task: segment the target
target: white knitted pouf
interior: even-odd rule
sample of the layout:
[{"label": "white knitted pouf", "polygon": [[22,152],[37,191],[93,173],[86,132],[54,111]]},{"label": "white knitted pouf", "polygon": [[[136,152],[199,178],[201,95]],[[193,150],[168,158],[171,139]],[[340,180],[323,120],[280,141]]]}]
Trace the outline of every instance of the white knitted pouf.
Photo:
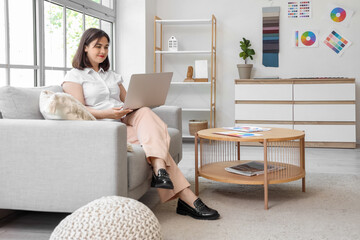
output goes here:
[{"label": "white knitted pouf", "polygon": [[109,197],[104,197],[93,201],[77,210],[60,222],[51,235],[50,240],[71,240],[94,239],[98,240],[117,239],[162,239],[160,227],[158,220],[151,210],[146,206],[138,201],[129,198],[114,196]]}]

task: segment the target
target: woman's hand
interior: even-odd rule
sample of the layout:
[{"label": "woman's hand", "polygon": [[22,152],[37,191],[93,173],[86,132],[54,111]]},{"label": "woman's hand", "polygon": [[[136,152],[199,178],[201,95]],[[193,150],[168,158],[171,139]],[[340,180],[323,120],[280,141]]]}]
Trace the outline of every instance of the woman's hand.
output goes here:
[{"label": "woman's hand", "polygon": [[129,109],[123,110],[123,107],[113,107],[115,108],[105,109],[107,110],[102,110],[103,114],[103,118],[118,119],[120,119],[127,114],[132,112],[134,110]]}]

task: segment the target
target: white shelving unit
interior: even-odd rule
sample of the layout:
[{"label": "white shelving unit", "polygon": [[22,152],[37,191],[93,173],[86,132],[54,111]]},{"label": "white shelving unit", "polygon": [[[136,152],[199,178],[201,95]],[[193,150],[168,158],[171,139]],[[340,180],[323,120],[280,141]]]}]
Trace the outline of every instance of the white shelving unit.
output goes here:
[{"label": "white shelving unit", "polygon": [[[215,127],[216,123],[216,19],[214,15],[209,19],[198,19],[176,20],[164,20],[155,15],[154,22],[154,72],[163,71],[163,55],[207,55],[211,57],[210,64],[210,73],[211,71],[209,82],[181,82],[177,81],[171,83],[171,88],[169,94],[176,91],[179,95],[183,93],[183,97],[190,98],[194,97],[191,107],[189,104],[185,104],[179,99],[175,97],[170,100],[172,104],[182,107],[183,115],[183,138],[195,138],[189,135],[188,126],[188,120],[200,118],[205,115],[209,117],[209,128]],[[171,51],[166,51],[163,47],[163,25],[190,25],[211,25],[211,46],[209,50],[193,50]],[[204,98],[200,99],[196,99],[197,95],[197,90],[201,93],[208,93],[210,102],[204,103]],[[200,106],[196,105],[201,102]]]}]

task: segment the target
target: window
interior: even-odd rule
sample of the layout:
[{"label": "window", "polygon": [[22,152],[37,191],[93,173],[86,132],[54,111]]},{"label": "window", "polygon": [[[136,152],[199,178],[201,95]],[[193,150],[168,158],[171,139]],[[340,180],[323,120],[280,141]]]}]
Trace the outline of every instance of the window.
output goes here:
[{"label": "window", "polygon": [[1,20],[0,21],[0,49],[1,53],[0,62],[0,86],[8,85],[9,84],[15,86],[24,86],[24,87],[36,85],[35,80],[35,73],[38,68],[36,64],[35,53],[36,49],[34,46],[34,32],[35,28],[33,22],[35,17],[34,10],[33,1],[23,0],[2,0],[0,3]]},{"label": "window", "polygon": [[[75,54],[83,32],[89,28],[98,28],[102,29],[109,34],[109,36],[112,40],[113,24],[115,19],[108,16],[112,9],[109,13],[109,9],[113,8],[113,0],[103,1],[89,1],[86,9],[81,4],[77,5],[76,2],[84,2],[79,0],[65,1],[44,1],[45,49],[45,64],[44,85],[52,85],[61,83],[66,72],[72,68],[72,60]],[[111,41],[109,49],[109,57],[112,68],[113,66],[113,55],[112,51],[113,42]],[[100,11],[94,11],[100,9]]]},{"label": "window", "polygon": [[109,57],[112,68],[113,66],[113,23],[115,19],[114,0],[4,0],[0,0],[0,52],[6,54],[0,54],[0,86],[8,85],[15,86],[28,87],[60,84],[62,81],[66,72],[72,68],[72,59],[77,49],[82,33],[87,29],[93,27],[102,29],[107,32],[111,40],[109,50]]}]

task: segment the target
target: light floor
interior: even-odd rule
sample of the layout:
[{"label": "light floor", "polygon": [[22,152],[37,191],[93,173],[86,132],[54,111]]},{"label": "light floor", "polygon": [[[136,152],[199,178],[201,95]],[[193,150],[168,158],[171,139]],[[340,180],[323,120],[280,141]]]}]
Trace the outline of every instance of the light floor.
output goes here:
[{"label": "light floor", "polygon": [[[68,214],[58,213],[30,212],[28,211],[17,211],[16,213],[9,217],[0,220],[0,239],[3,240],[7,239],[16,240],[21,240],[25,239],[30,240],[37,240],[48,239],[56,225]],[[335,149],[313,148],[308,148],[306,151],[306,172],[326,173],[353,174],[360,175],[360,149]],[[183,150],[183,159],[179,165],[181,170],[188,173],[194,170],[194,148],[193,143],[184,143]],[[262,147],[242,147],[241,154],[242,154],[241,158],[250,160],[261,159],[263,155]],[[159,204],[159,199],[155,191],[151,190],[143,197],[140,200],[151,208]]]}]

